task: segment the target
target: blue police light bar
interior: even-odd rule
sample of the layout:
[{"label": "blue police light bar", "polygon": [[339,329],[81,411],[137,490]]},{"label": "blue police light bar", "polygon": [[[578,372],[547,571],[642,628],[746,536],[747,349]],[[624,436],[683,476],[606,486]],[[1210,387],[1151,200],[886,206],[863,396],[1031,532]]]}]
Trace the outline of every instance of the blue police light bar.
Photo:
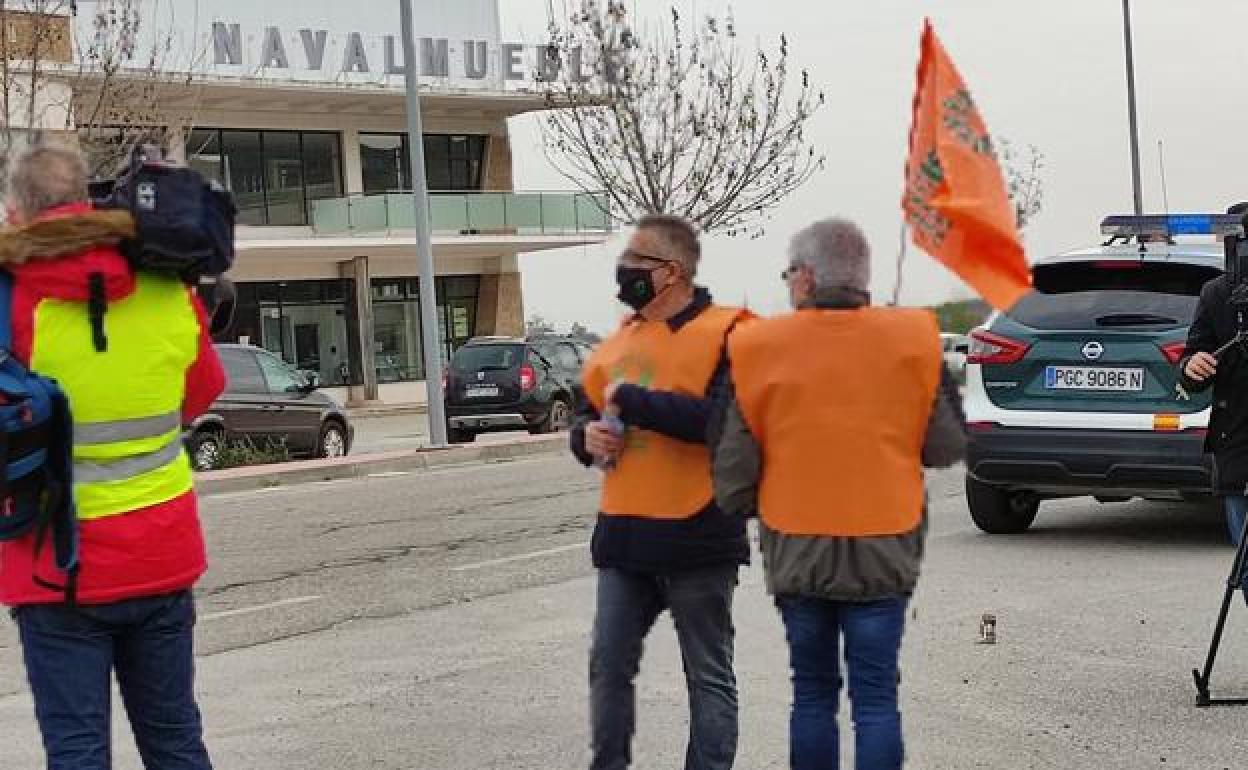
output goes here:
[{"label": "blue police light bar", "polygon": [[1105,217],[1101,224],[1101,233],[1108,236],[1167,237],[1175,235],[1188,235],[1245,236],[1245,231],[1240,215],[1212,214],[1173,214],[1169,215],[1113,215]]}]

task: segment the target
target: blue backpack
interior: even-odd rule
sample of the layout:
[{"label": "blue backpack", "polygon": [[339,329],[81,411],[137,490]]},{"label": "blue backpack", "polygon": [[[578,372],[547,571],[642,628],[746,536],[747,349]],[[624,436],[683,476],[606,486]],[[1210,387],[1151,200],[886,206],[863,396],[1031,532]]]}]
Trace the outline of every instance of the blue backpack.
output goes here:
[{"label": "blue backpack", "polygon": [[65,575],[63,583],[54,583],[37,574],[32,576],[35,583],[45,588],[63,592],[69,605],[76,602],[79,555],[78,525],[72,492],[72,419],[67,397],[56,382],[32,372],[12,355],[11,321],[12,276],[0,270],[0,541],[15,540],[34,532],[36,565],[40,554],[51,537],[56,567]]}]

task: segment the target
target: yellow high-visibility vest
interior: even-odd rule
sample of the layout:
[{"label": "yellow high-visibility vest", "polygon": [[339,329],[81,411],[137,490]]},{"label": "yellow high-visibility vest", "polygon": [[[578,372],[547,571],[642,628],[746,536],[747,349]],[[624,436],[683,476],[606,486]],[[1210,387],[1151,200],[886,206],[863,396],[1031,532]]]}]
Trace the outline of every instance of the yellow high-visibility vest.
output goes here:
[{"label": "yellow high-visibility vest", "polygon": [[134,293],[123,299],[109,302],[104,319],[107,348],[99,352],[94,345],[87,303],[44,298],[36,308],[30,368],[59,382],[69,401],[74,423],[73,468],[75,497],[79,519],[90,520],[113,516],[167,502],[192,490],[192,469],[182,444],[181,419],[186,373],[198,356],[201,330],[187,287],[177,280],[139,272]]}]

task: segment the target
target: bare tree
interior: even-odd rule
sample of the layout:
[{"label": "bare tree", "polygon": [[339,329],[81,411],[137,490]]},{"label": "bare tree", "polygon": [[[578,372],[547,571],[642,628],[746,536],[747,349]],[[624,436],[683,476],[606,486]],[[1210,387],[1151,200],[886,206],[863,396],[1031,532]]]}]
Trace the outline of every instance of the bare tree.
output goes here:
[{"label": "bare tree", "polygon": [[[173,62],[176,51],[173,4],[155,0],[96,0],[90,4],[76,0],[0,0],[0,112],[5,124],[0,134],[0,155],[6,156],[18,143],[46,131],[76,135],[91,163],[92,176],[110,176],[123,164],[137,144],[148,141],[167,143],[174,133],[187,130],[191,122],[193,108],[172,109],[164,97],[174,88],[186,89],[197,62]],[[186,73],[180,79],[167,74],[178,69]],[[190,105],[184,94],[179,104]]]},{"label": "bare tree", "polygon": [[767,213],[824,166],[803,129],[825,101],[803,70],[791,99],[789,44],[782,35],[776,53],[760,50],[748,57],[741,52],[733,19],[709,16],[696,22],[693,34],[687,32],[680,11],[671,7],[670,22],[657,31],[636,29],[620,0],[565,0],[561,19],[553,19],[537,78],[551,108],[543,119],[544,145],[552,165],[582,190],[601,194],[612,218],[627,225],[648,212],[683,215],[705,232],[759,235]]},{"label": "bare tree", "polygon": [[1045,155],[1033,144],[1028,144],[1025,153],[1020,154],[1008,139],[1000,139],[997,149],[1004,173],[1009,198],[1015,210],[1017,227],[1020,231],[1025,229],[1042,210],[1043,196],[1043,182],[1042,173],[1045,167]]},{"label": "bare tree", "polygon": [[557,331],[555,325],[540,314],[533,314],[526,322],[526,334],[532,336],[548,334],[553,334]]}]

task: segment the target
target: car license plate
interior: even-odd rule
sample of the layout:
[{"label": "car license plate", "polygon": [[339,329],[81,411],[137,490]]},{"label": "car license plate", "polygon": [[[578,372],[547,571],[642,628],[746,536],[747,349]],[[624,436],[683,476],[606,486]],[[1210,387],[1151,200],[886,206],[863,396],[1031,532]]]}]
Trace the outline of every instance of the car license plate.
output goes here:
[{"label": "car license plate", "polygon": [[1050,366],[1046,368],[1045,387],[1052,390],[1102,391],[1111,392],[1131,392],[1142,391],[1144,387],[1144,370],[1139,368],[1072,367],[1067,366]]},{"label": "car license plate", "polygon": [[470,398],[477,398],[496,397],[500,394],[499,386],[468,386],[465,390],[465,397]]}]

